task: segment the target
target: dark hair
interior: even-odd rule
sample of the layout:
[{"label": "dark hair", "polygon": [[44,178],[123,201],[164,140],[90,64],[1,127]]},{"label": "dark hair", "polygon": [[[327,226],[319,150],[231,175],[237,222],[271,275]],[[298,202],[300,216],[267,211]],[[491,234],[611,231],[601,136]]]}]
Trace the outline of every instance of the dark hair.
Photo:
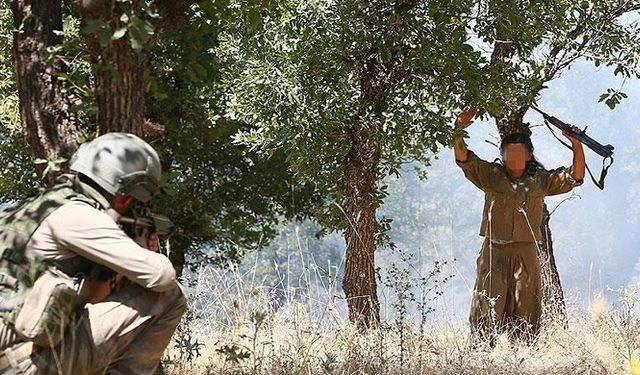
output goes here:
[{"label": "dark hair", "polygon": [[533,175],[538,169],[544,169],[544,167],[541,163],[536,160],[534,153],[534,148],[530,136],[526,134],[522,133],[510,133],[512,134],[505,135],[501,142],[500,147],[501,155],[504,155],[504,151],[509,144],[523,144],[532,157],[526,164],[526,174]]}]

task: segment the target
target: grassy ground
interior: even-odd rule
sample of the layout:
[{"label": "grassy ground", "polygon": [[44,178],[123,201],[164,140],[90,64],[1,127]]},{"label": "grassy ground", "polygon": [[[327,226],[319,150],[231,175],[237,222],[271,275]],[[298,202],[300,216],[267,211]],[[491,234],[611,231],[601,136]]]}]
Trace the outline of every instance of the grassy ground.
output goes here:
[{"label": "grassy ground", "polygon": [[500,338],[495,348],[471,344],[467,325],[445,321],[419,324],[416,316],[405,316],[403,324],[396,320],[362,334],[344,319],[343,303],[331,287],[302,290],[293,288],[278,296],[259,282],[244,275],[203,274],[193,293],[193,309],[200,311],[198,316],[192,315],[176,336],[183,344],[168,350],[168,357],[173,363],[165,366],[169,374],[546,374],[640,374],[640,321],[636,312],[637,291],[621,292],[620,300],[609,306],[602,298],[595,298],[587,309],[579,309],[570,304],[567,327],[547,323],[535,343],[531,345],[512,345],[505,336]]}]

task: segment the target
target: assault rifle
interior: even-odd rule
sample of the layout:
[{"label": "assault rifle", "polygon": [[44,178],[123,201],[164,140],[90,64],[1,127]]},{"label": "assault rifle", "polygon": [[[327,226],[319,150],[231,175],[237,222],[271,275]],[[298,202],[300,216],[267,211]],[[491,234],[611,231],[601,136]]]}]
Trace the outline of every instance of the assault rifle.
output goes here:
[{"label": "assault rifle", "polygon": [[[140,206],[133,209],[129,216],[123,216],[119,218],[118,222],[126,234],[144,247],[148,244],[149,240],[152,235],[156,235],[158,239],[158,250],[168,256],[170,252],[169,238],[174,234],[179,231],[171,220],[165,216],[153,213],[145,206]],[[95,265],[90,271],[87,276],[90,280],[104,281],[111,280],[115,276],[116,272],[102,265]]]},{"label": "assault rifle", "polygon": [[124,216],[119,219],[119,223],[135,227],[147,228],[150,233],[155,234],[162,240],[166,240],[178,231],[174,223],[166,216],[153,213],[149,213],[144,216],[131,215],[135,217],[126,217]]},{"label": "assault rifle", "polygon": [[[592,180],[596,186],[602,190],[604,189],[604,181],[610,166],[614,163],[613,154],[614,147],[609,144],[604,145],[600,143],[586,134],[586,128],[583,130],[578,129],[562,121],[557,118],[546,113],[534,106],[531,106],[531,108],[542,115],[548,128],[556,139],[568,148],[572,149],[572,147],[558,137],[549,125],[550,124],[564,132],[566,132],[572,137],[576,139],[602,157],[603,157],[603,165],[599,180],[597,182],[587,164],[586,166],[587,170]],[[605,164],[608,159],[609,161],[608,165]]]}]

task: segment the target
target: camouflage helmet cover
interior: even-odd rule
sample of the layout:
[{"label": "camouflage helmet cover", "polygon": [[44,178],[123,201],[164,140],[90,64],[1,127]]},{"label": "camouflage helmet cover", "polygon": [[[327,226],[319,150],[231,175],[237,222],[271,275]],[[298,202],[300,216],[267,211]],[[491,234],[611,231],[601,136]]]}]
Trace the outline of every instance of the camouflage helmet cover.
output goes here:
[{"label": "camouflage helmet cover", "polygon": [[70,169],[88,177],[109,193],[113,195],[130,195],[142,202],[147,202],[160,190],[159,186],[161,174],[161,166],[158,154],[150,145],[135,135],[127,133],[107,133],[81,146],[72,157],[70,163]]}]

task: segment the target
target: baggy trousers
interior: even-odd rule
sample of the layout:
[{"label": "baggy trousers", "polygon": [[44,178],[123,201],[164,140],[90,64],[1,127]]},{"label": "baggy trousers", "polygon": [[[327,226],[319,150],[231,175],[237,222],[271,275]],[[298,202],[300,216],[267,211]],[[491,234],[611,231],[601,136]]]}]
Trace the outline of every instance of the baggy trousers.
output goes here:
[{"label": "baggy trousers", "polygon": [[470,322],[473,332],[480,337],[487,340],[494,344],[496,335],[507,332],[511,339],[519,339],[530,340],[536,336],[539,330],[542,307],[541,302],[541,274],[536,244],[532,242],[524,242],[500,244],[493,243],[485,239],[481,252],[477,260],[477,277],[474,289],[470,317]]},{"label": "baggy trousers", "polygon": [[[151,291],[134,284],[125,284],[102,302],[94,304],[87,304],[72,327],[68,329],[62,341],[57,347],[49,349],[34,347],[31,342],[17,344],[3,351],[3,358],[7,358],[13,370],[8,373],[26,374],[153,374],[187,306],[186,299],[181,288],[161,293]],[[0,340],[10,336],[6,331],[11,330],[8,326],[1,324]]]}]

